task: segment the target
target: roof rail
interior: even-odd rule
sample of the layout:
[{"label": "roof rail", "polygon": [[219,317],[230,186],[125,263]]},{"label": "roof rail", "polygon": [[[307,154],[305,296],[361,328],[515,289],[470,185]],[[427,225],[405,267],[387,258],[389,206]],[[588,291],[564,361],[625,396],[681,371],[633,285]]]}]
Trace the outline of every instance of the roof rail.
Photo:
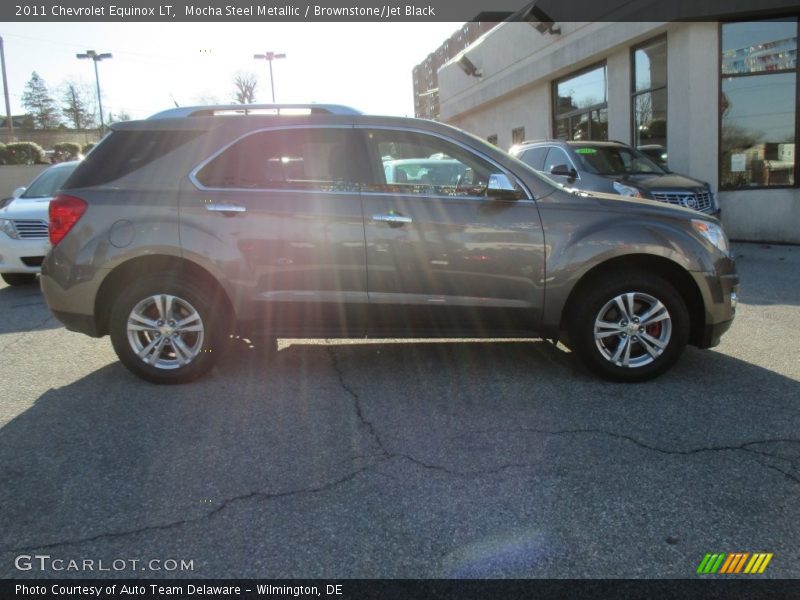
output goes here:
[{"label": "roof rail", "polygon": [[162,111],[150,116],[147,120],[154,119],[179,118],[222,115],[227,114],[241,115],[276,114],[280,115],[283,111],[288,114],[297,114],[301,111],[307,111],[311,114],[350,115],[361,115],[360,111],[347,106],[331,104],[315,104],[239,104],[180,107]]}]

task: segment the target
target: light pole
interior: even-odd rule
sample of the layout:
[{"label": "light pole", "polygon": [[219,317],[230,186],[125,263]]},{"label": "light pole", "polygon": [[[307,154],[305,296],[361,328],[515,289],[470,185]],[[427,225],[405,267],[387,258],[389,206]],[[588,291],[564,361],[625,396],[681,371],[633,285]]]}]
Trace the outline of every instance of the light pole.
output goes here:
[{"label": "light pole", "polygon": [[3,39],[0,36],[0,65],[2,69],[2,80],[4,91],[4,95],[7,118],[7,126],[9,130],[10,141],[14,141],[13,117],[12,116],[10,106],[8,85],[7,81]]},{"label": "light pole", "polygon": [[275,104],[275,95],[273,75],[272,62],[275,59],[279,59],[286,58],[286,53],[277,53],[270,51],[263,54],[254,54],[254,59],[266,59],[269,63],[270,78],[272,97],[272,103]]},{"label": "light pole", "polygon": [[96,78],[96,84],[98,104],[101,126],[101,137],[104,135],[105,131],[100,87],[97,63],[103,60],[112,58],[112,53],[98,53],[94,50],[87,50],[86,53],[82,53],[76,54],[76,58],[81,59],[91,59],[94,64],[94,70]]}]

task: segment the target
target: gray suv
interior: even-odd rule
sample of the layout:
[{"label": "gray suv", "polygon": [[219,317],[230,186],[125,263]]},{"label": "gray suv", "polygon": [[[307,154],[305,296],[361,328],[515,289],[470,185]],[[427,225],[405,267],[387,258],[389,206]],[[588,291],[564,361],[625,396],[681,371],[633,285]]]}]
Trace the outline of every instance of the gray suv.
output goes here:
[{"label": "gray suv", "polygon": [[618,194],[629,197],[650,199],[693,209],[716,217],[720,212],[716,197],[708,183],[669,171],[645,153],[620,142],[543,140],[523,142],[511,148],[510,153],[563,186],[582,190]]},{"label": "gray suv", "polygon": [[51,311],[71,330],[98,337],[108,334],[122,363],[141,378],[161,384],[190,381],[211,369],[234,330],[248,337],[541,337],[563,341],[596,374],[617,381],[642,381],[662,373],[679,358],[687,342],[703,348],[715,345],[734,319],[738,279],[723,229],[715,218],[682,208],[602,194],[573,193],[556,186],[521,162],[466,132],[432,121],[363,115],[352,109],[332,105],[177,108],[141,121],[118,123],[74,172],[50,207],[51,251],[43,263],[41,285]]}]

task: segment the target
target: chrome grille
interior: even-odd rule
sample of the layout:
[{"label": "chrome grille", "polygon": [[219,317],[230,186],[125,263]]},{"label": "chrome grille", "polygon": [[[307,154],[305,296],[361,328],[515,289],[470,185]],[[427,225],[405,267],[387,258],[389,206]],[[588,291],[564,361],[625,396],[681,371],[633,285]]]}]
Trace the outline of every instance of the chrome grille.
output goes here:
[{"label": "chrome grille", "polygon": [[685,191],[657,191],[659,192],[652,192],[654,200],[694,209],[703,212],[710,213],[714,211],[713,200],[713,194],[708,191],[693,192]]},{"label": "chrome grille", "polygon": [[48,238],[48,225],[47,221],[39,220],[13,220],[19,239],[37,239]]}]

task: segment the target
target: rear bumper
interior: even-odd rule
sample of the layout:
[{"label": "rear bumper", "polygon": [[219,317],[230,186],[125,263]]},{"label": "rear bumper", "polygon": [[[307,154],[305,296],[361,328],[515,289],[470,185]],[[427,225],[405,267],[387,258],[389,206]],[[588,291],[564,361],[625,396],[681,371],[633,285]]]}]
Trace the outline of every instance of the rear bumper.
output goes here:
[{"label": "rear bumper", "polygon": [[93,337],[103,337],[97,330],[96,323],[94,316],[51,310],[52,314],[64,325],[67,330],[81,333]]},{"label": "rear bumper", "polygon": [[94,305],[99,283],[103,279],[97,276],[97,270],[73,268],[69,263],[59,256],[58,247],[47,255],[42,265],[40,281],[41,290],[50,311],[69,330],[79,332],[94,337],[99,337],[104,334],[98,331]]}]

